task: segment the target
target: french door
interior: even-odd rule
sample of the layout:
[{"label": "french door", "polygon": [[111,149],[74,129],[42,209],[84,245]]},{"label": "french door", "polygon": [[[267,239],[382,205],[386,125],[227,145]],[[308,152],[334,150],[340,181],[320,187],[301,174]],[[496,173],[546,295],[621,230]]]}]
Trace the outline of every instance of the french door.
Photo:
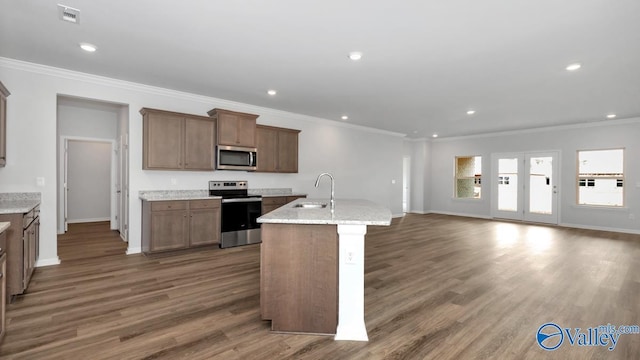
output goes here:
[{"label": "french door", "polygon": [[554,224],[558,224],[558,172],[559,166],[558,161],[559,157],[558,152],[529,152],[527,153],[504,153],[492,155],[492,217]]}]

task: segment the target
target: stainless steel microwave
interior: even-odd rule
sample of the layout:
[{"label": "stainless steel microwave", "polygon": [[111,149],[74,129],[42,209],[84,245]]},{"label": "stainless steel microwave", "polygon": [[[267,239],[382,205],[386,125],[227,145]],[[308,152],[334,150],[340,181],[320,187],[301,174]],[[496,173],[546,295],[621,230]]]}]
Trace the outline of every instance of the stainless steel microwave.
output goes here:
[{"label": "stainless steel microwave", "polygon": [[217,146],[217,169],[226,170],[234,170],[255,171],[257,168],[257,149],[253,148],[229,146]]}]

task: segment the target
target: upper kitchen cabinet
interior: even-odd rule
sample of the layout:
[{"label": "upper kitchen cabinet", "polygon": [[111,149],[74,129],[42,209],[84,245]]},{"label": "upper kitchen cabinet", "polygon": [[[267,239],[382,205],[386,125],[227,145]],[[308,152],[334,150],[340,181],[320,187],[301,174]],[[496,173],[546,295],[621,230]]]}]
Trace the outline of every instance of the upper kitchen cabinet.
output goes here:
[{"label": "upper kitchen cabinet", "polygon": [[215,122],[208,117],[144,108],[139,111],[143,116],[143,169],[166,170],[198,170],[209,171],[214,170],[215,148]]},{"label": "upper kitchen cabinet", "polygon": [[7,97],[11,94],[0,81],[0,167],[4,167],[6,164],[6,143],[7,137],[6,133],[7,111]]},{"label": "upper kitchen cabinet", "polygon": [[248,147],[256,148],[256,123],[257,115],[226,110],[216,108],[207,112],[211,117],[217,120],[217,136],[218,134],[217,144],[222,145]]},{"label": "upper kitchen cabinet", "polygon": [[298,140],[299,130],[258,125],[256,133],[257,143],[257,152],[258,156],[257,167],[257,172],[298,173]]}]

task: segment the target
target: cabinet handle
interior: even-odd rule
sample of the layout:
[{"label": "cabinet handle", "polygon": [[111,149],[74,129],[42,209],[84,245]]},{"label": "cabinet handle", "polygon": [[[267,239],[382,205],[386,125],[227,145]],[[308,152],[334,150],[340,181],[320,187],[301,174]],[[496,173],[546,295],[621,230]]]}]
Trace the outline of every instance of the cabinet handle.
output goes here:
[{"label": "cabinet handle", "polygon": [[0,273],[0,279],[3,278],[4,274],[2,273]]}]

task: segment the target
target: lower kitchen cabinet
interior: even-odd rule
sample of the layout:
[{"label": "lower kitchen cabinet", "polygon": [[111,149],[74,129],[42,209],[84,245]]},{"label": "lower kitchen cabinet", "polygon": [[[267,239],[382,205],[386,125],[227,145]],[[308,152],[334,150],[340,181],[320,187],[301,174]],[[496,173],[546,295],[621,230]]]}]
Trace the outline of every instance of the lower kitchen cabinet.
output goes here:
[{"label": "lower kitchen cabinet", "polygon": [[3,253],[0,257],[0,296],[1,294],[0,303],[0,343],[5,335],[6,323],[6,303],[7,305],[6,296],[6,253]]},{"label": "lower kitchen cabinet", "polygon": [[0,232],[0,343],[5,335],[6,313],[6,306],[7,302],[6,300],[7,296],[6,285],[6,257],[7,257],[5,249],[6,249],[6,232]]},{"label": "lower kitchen cabinet", "polygon": [[[218,244],[220,240],[221,226],[221,204],[220,200],[194,200],[190,202],[190,245],[192,246]],[[211,219],[216,219],[216,221],[212,221]]]},{"label": "lower kitchen cabinet", "polygon": [[262,198],[262,214],[265,214],[274,210],[299,198],[307,198],[303,195],[297,195],[295,196],[271,196]]},{"label": "lower kitchen cabinet", "polygon": [[6,235],[6,270],[5,274],[7,298],[24,293],[28,286],[33,273],[34,272],[39,250],[39,236],[40,220],[39,216],[40,208],[37,206],[27,213],[9,214],[4,214],[0,215],[0,222],[11,222],[10,227],[5,231]]},{"label": "lower kitchen cabinet", "polygon": [[205,200],[157,201],[143,201],[142,218],[142,251],[146,253],[160,252],[171,250],[184,249],[196,246],[218,244],[220,238],[221,200],[217,199]]}]

